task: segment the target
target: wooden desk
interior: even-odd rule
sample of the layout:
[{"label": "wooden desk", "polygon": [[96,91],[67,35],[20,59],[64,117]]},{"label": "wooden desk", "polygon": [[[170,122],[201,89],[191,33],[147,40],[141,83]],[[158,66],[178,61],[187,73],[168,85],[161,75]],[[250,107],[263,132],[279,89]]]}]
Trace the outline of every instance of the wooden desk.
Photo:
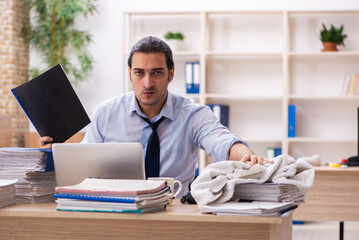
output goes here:
[{"label": "wooden desk", "polygon": [[292,222],[291,216],[286,218],[253,217],[235,216],[217,216],[209,214],[201,214],[196,205],[181,204],[178,200],[174,200],[173,206],[169,206],[166,211],[145,214],[141,215],[135,214],[103,213],[75,212],[64,212],[55,210],[56,204],[52,202],[39,204],[17,205],[8,206],[0,209],[0,239],[101,239],[182,239],[244,239],[259,240],[263,239],[278,240],[283,239],[288,240],[292,239]]},{"label": "wooden desk", "polygon": [[319,221],[338,221],[342,222],[347,221],[359,221],[359,167],[349,167],[345,169],[324,167],[315,167],[315,177],[313,187],[308,191],[306,203],[301,205],[295,212],[294,210],[293,219],[296,220]]}]

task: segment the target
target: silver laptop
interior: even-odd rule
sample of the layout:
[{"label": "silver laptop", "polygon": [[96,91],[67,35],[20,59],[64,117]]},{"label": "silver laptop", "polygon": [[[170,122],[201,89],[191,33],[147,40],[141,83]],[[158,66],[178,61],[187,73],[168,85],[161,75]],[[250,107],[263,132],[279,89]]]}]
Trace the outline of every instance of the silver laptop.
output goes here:
[{"label": "silver laptop", "polygon": [[53,144],[52,150],[53,154],[57,186],[67,186],[77,184],[81,182],[87,177],[106,178],[129,179],[145,179],[143,148],[140,143],[129,143],[59,143]]}]

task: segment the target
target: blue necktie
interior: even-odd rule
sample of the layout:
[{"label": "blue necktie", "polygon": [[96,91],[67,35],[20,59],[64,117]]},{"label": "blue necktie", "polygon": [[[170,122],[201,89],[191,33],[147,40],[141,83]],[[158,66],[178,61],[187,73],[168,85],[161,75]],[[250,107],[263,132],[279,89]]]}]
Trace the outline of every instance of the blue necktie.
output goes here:
[{"label": "blue necktie", "polygon": [[147,147],[145,158],[145,165],[146,179],[150,177],[159,177],[160,171],[160,145],[159,138],[157,134],[157,128],[158,126],[164,118],[165,117],[160,118],[157,122],[151,123],[149,119],[145,118],[142,119],[147,122],[150,126],[152,129],[152,133],[150,137],[148,142]]}]

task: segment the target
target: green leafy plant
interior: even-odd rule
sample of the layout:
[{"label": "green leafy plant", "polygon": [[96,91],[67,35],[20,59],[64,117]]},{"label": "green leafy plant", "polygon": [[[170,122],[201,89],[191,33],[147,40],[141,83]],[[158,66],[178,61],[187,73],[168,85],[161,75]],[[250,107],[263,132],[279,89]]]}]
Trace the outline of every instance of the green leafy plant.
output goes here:
[{"label": "green leafy plant", "polygon": [[343,25],[338,29],[331,25],[330,29],[328,30],[324,24],[322,24],[323,29],[321,30],[320,35],[320,40],[323,42],[333,42],[337,44],[337,45],[341,45],[345,46],[344,43],[345,38],[347,38],[347,35],[343,33],[344,26]]},{"label": "green leafy plant", "polygon": [[184,35],[182,33],[178,32],[177,33],[167,32],[164,37],[165,39],[169,40],[171,39],[184,40]]},{"label": "green leafy plant", "polygon": [[[86,31],[82,31],[74,29],[75,19],[81,15],[85,17],[92,15],[97,11],[95,4],[96,0],[22,0],[31,13],[31,22],[27,24],[23,27],[23,33],[30,46],[39,51],[47,68],[49,68],[60,63],[69,76],[73,83],[77,85],[88,77],[93,67],[93,59],[87,48],[91,40],[91,35]],[[29,70],[29,79],[35,77],[44,71],[37,68],[33,68]]]}]

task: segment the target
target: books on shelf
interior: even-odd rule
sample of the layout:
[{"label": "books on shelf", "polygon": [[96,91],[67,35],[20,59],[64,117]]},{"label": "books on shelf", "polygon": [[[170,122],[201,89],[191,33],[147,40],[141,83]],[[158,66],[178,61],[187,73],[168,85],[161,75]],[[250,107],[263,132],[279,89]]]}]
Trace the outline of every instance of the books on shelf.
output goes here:
[{"label": "books on shelf", "polygon": [[266,157],[267,159],[271,159],[282,154],[282,149],[280,148],[268,147],[266,150]]},{"label": "books on shelf", "polygon": [[217,104],[207,104],[213,112],[214,114],[219,120],[221,124],[227,127],[229,127],[229,106],[225,105]]},{"label": "books on shelf", "polygon": [[167,186],[165,181],[137,180],[129,179],[109,179],[87,178],[79,184],[71,186],[57,187],[55,196],[57,199],[57,210],[68,211],[89,211],[112,212],[135,213],[141,213],[157,211],[165,209],[169,198],[171,198],[169,187]]},{"label": "books on shelf", "polygon": [[359,94],[359,74],[346,74],[344,79],[343,82],[341,94],[343,96],[358,96]]},{"label": "books on shelf", "polygon": [[16,180],[15,187],[16,202],[21,203],[34,203],[52,201],[54,200],[53,196],[56,183],[55,179],[52,155],[51,150],[45,149],[21,148],[0,148],[0,180]]},{"label": "books on shelf", "polygon": [[0,180],[0,208],[6,206],[11,205],[16,203],[15,196],[15,184],[17,180]]},{"label": "books on shelf", "polygon": [[288,137],[295,137],[296,135],[296,106],[292,104],[291,104],[289,105],[288,106]]},{"label": "books on shelf", "polygon": [[185,75],[186,89],[186,93],[189,94],[199,94],[200,80],[200,63],[198,62],[186,62],[185,65]]},{"label": "books on shelf", "polygon": [[60,143],[64,142],[91,122],[87,114],[60,64],[58,64],[35,78],[11,90],[14,95],[28,117],[40,135],[41,136],[49,136],[53,138],[53,143]]}]

